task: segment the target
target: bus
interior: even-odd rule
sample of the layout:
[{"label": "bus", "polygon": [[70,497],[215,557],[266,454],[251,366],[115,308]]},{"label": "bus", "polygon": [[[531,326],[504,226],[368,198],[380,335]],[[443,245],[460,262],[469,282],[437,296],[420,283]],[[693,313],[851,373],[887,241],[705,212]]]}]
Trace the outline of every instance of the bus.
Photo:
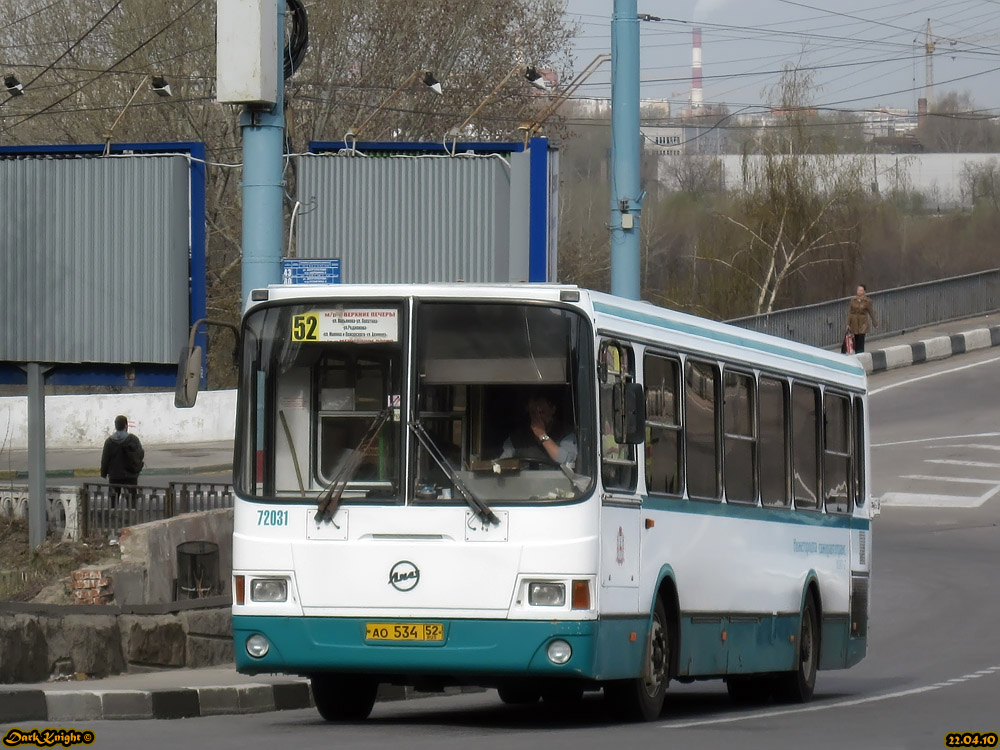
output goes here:
[{"label": "bus", "polygon": [[723,680],[733,701],[809,701],[819,670],[849,668],[866,656],[872,551],[866,374],[857,359],[611,295],[560,284],[456,285],[292,285],[253,290],[243,317],[234,469],[233,628],[237,669],[244,674],[281,673],[307,676],[318,712],[329,721],[365,719],[382,684],[437,691],[453,685],[494,688],[505,703],[545,702],[564,707],[597,690],[615,717],[649,721],[660,715],[669,681]]}]

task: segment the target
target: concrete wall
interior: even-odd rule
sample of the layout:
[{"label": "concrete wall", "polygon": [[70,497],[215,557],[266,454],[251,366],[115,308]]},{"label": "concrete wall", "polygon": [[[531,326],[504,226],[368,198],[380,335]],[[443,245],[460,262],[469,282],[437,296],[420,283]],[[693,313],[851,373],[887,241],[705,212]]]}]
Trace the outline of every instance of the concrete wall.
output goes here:
[{"label": "concrete wall", "polygon": [[219,559],[219,582],[222,588],[213,594],[231,595],[233,514],[233,509],[221,509],[200,513],[184,514],[177,517],[123,528],[120,538],[122,573],[129,567],[141,569],[145,575],[131,576],[126,588],[125,576],[116,582],[115,599],[118,604],[155,604],[171,602],[174,598],[174,582],[178,574],[177,546],[186,541],[208,541],[218,545]]},{"label": "concrete wall", "polygon": [[[150,445],[233,440],[235,431],[236,390],[200,392],[195,408],[179,409],[173,405],[174,392],[153,393],[47,396],[45,400],[46,442],[47,449],[100,448],[114,429],[113,422],[116,415],[123,414],[129,417],[130,430],[141,436],[143,442]],[[27,397],[0,397],[0,447],[7,450],[28,450]]]}]

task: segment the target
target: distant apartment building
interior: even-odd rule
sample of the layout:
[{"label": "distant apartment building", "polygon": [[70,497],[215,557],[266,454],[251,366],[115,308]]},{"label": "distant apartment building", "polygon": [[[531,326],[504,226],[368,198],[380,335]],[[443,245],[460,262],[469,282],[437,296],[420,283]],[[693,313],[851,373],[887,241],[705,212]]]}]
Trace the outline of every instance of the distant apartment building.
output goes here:
[{"label": "distant apartment building", "polygon": [[905,109],[887,108],[879,108],[865,113],[863,128],[863,134],[867,139],[886,138],[915,133],[918,126],[918,120],[917,115]]},{"label": "distant apartment building", "polygon": [[646,153],[664,156],[695,155],[718,155],[726,152],[727,144],[727,129],[708,125],[680,124],[670,125],[643,126],[641,129],[643,138],[643,148]]}]

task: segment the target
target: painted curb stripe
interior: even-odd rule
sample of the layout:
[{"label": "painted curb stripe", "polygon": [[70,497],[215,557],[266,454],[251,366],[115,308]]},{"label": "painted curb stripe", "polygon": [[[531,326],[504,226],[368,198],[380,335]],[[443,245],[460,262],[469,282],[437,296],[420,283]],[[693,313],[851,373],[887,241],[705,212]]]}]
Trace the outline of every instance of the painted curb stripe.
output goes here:
[{"label": "painted curb stripe", "polygon": [[[309,708],[313,705],[309,683],[295,682],[217,687],[111,691],[15,690],[0,691],[0,722],[7,723],[51,720],[64,720],[67,707],[75,703],[74,721],[129,719],[171,719]],[[261,689],[261,700],[250,701],[240,700],[248,687]],[[88,716],[78,715],[84,707]]]}]

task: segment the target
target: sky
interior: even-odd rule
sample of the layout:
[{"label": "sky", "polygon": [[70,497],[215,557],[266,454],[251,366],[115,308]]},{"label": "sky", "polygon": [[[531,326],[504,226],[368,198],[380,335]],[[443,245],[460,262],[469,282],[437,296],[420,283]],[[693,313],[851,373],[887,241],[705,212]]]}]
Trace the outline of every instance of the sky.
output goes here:
[{"label": "sky", "polygon": [[[932,99],[949,92],[970,95],[977,113],[1000,116],[1000,0],[888,0],[878,3],[841,0],[638,0],[638,12],[660,17],[662,21],[640,22],[640,97],[670,100],[678,110],[687,104],[690,90],[691,29],[701,27],[704,103],[725,103],[731,112],[744,107],[750,112],[767,102],[785,64],[812,71],[814,85],[812,105],[853,112],[884,107],[916,110],[918,98],[924,95],[926,59],[925,30],[929,18],[934,46]],[[566,0],[566,19],[580,26],[575,45],[575,71],[582,70],[596,55],[609,51],[614,0]],[[605,64],[579,88],[578,97],[609,97],[610,65]]]}]

